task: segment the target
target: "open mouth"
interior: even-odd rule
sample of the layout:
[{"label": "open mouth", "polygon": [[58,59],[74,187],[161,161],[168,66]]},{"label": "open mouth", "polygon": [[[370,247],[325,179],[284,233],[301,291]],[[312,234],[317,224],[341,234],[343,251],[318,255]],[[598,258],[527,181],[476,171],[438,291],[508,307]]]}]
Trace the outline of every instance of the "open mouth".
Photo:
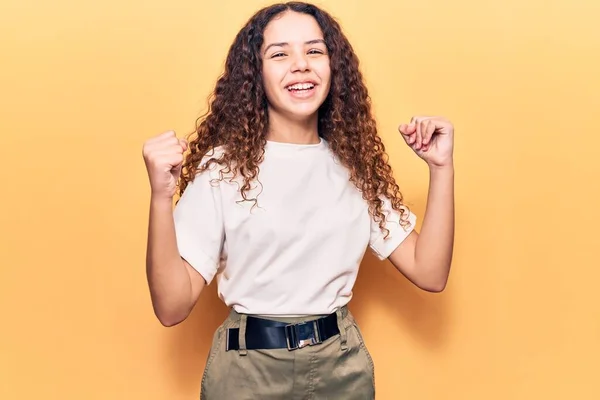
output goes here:
[{"label": "open mouth", "polygon": [[315,86],[315,84],[311,83],[297,83],[299,84],[294,84],[286,87],[287,90],[293,93],[306,93],[311,91]]}]

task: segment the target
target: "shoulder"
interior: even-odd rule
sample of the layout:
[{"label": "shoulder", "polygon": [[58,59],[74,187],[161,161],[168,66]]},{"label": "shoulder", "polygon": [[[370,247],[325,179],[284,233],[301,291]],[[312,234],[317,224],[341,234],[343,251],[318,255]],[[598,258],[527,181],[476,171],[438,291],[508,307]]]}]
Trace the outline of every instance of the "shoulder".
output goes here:
[{"label": "shoulder", "polygon": [[194,181],[199,178],[218,178],[220,174],[218,173],[225,167],[224,158],[225,152],[225,147],[221,145],[221,146],[214,147],[203,153],[195,153],[193,152],[188,155],[189,159],[187,166],[188,170],[186,174],[189,181]]},{"label": "shoulder", "polygon": [[192,192],[201,192],[209,186],[215,187],[219,186],[218,181],[222,179],[220,171],[223,169],[223,156],[225,152],[224,146],[216,146],[202,153],[193,150],[187,154],[179,184],[181,197],[190,196]]},{"label": "shoulder", "polygon": [[222,160],[226,152],[225,147],[222,145],[211,148],[200,156],[195,157],[200,159],[198,165],[198,169],[204,168],[208,165],[211,169],[215,168],[212,166],[219,164]]}]

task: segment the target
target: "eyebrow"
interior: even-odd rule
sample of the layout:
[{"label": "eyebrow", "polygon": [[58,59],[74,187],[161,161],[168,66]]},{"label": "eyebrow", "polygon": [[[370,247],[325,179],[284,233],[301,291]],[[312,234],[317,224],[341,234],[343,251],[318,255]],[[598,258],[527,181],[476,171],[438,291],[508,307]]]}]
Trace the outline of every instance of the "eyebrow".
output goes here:
[{"label": "eyebrow", "polygon": [[[269,48],[274,47],[282,47],[287,46],[290,44],[287,42],[279,42],[275,43],[270,44],[265,48],[264,53],[266,53]],[[314,39],[309,41],[305,42],[305,44],[313,44],[322,43],[322,44],[326,45],[325,41],[322,39]]]}]

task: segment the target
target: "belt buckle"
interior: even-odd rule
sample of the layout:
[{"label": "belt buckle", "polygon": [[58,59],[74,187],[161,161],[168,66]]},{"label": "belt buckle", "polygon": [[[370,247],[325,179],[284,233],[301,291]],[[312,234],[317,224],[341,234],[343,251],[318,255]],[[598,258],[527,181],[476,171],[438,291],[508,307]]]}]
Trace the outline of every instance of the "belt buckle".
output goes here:
[{"label": "belt buckle", "polygon": [[285,333],[287,346],[288,350],[294,350],[321,343],[318,326],[316,320],[313,321],[303,322],[295,324],[290,324],[285,326]]}]

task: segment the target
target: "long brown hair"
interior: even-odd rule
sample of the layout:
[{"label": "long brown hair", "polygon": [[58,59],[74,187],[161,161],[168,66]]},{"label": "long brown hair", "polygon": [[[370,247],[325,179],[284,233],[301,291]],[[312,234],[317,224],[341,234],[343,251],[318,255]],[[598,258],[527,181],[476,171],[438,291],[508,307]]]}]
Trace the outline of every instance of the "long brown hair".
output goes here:
[{"label": "long brown hair", "polygon": [[[402,217],[401,224],[406,225],[407,210],[387,159],[384,145],[377,132],[376,123],[371,114],[371,100],[359,69],[359,61],[338,23],[326,12],[313,5],[300,2],[287,2],[273,5],[259,10],[239,32],[229,50],[223,73],[218,80],[214,91],[209,98],[208,111],[196,122],[195,138],[189,140],[189,152],[185,159],[179,185],[180,196],[195,175],[216,163],[222,166],[224,173],[244,179],[239,191],[245,201],[257,202],[257,198],[246,198],[253,180],[257,179],[267,140],[268,125],[267,100],[263,86],[260,49],[263,43],[263,31],[272,18],[288,10],[313,16],[320,26],[330,56],[331,82],[330,92],[319,110],[318,132],[329,144],[336,157],[349,169],[351,179],[369,205],[369,211],[381,229],[385,231],[381,196],[388,196],[394,209],[400,212]],[[209,157],[207,162],[200,164],[208,153],[221,145],[223,150],[218,157]]]}]

